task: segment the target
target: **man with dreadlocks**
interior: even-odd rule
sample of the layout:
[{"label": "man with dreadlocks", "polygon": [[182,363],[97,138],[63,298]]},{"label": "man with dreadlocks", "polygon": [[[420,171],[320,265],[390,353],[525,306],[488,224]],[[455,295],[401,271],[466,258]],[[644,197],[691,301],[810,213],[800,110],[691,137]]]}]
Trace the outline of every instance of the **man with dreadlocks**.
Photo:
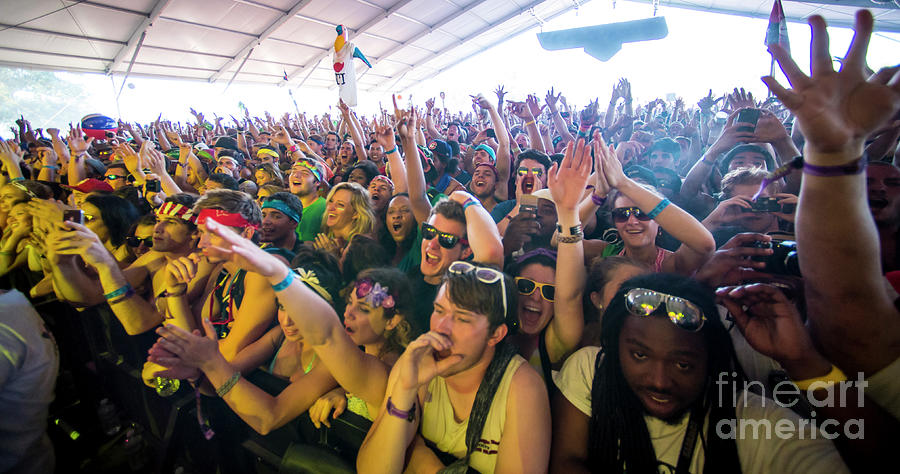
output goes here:
[{"label": "man with dreadlocks", "polygon": [[[792,411],[744,390],[744,382],[729,335],[717,315],[713,292],[696,281],[671,274],[651,274],[626,280],[606,309],[602,318],[601,347],[585,347],[568,358],[557,380],[561,394],[554,407],[552,471],[564,472],[649,473],[754,472],[848,472],[834,445]],[[776,426],[787,423],[798,428],[788,437],[760,429],[758,425]],[[744,430],[750,421],[758,428]]]}]

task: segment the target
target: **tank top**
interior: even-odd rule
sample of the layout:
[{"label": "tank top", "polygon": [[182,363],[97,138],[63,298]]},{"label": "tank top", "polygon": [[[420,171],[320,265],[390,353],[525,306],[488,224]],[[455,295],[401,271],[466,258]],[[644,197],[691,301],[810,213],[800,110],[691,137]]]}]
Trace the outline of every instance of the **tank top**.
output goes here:
[{"label": "tank top", "polygon": [[[657,249],[657,255],[653,267],[656,273],[662,272],[662,266],[663,262],[668,255],[674,253],[659,247]],[[621,251],[617,254],[621,256],[626,256],[626,249],[623,247]]]},{"label": "tank top", "polygon": [[[420,430],[424,438],[432,443],[438,450],[451,454],[457,458],[463,458],[466,454],[466,431],[468,427],[468,419],[458,423],[455,419],[445,379],[441,377],[437,377],[428,384],[428,394],[424,404]],[[470,458],[468,465],[482,473],[490,473],[494,471],[497,459],[497,455],[506,419],[507,402],[511,381],[516,371],[526,360],[516,354],[507,366],[490,407],[477,448]]]}]

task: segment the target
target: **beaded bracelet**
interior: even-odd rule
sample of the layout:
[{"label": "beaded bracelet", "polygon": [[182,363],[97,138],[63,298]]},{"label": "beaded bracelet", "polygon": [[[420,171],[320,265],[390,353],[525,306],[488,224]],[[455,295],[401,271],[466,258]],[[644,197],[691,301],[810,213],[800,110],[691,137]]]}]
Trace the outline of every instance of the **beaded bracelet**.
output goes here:
[{"label": "beaded bracelet", "polygon": [[223,385],[216,389],[216,393],[220,398],[225,396],[236,384],[239,380],[241,376],[240,372],[236,371]]},{"label": "beaded bracelet", "polygon": [[294,278],[295,272],[289,269],[288,273],[282,281],[277,284],[272,286],[273,291],[277,293],[278,292],[282,291],[288,287],[292,282]]}]

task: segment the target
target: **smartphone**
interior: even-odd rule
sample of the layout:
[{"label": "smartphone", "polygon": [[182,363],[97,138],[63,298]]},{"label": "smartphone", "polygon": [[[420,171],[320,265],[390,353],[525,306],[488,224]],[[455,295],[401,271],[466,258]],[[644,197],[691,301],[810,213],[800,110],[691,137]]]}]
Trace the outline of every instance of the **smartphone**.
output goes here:
[{"label": "smartphone", "polygon": [[84,214],[82,210],[78,209],[74,210],[68,210],[64,211],[63,216],[63,220],[76,223],[82,225],[84,224]]},{"label": "smartphone", "polygon": [[739,112],[735,123],[748,123],[753,124],[753,127],[742,126],[737,128],[738,131],[745,132],[754,132],[760,115],[760,109],[744,109]]},{"label": "smartphone", "polygon": [[490,128],[486,130],[486,135],[491,138],[494,139],[496,139],[496,135],[494,129],[492,128]]},{"label": "smartphone", "polygon": [[149,192],[159,193],[161,190],[161,182],[158,180],[148,180],[146,183],[146,192],[151,193]]},{"label": "smartphone", "polygon": [[536,196],[529,194],[525,194],[520,197],[520,213],[524,212],[528,212],[534,215],[537,215],[538,198]]}]

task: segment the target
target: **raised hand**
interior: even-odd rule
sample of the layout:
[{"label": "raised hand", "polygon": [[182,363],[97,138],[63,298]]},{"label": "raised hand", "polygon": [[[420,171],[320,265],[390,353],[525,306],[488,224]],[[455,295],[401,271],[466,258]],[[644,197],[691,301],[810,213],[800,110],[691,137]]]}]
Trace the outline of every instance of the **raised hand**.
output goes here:
[{"label": "raised hand", "polygon": [[505,96],[507,92],[504,89],[504,87],[501,83],[494,92],[498,99],[498,103],[502,106]]},{"label": "raised hand", "polygon": [[433,97],[428,99],[427,99],[425,103],[426,105],[426,110],[430,112],[434,107],[435,103],[435,99]]},{"label": "raised hand", "polygon": [[545,106],[546,105],[542,106],[537,96],[529,94],[526,99],[526,103],[533,117],[539,117],[542,113]]},{"label": "raised hand", "polygon": [[751,93],[745,91],[744,88],[735,88],[734,91],[726,96],[726,102],[730,110],[733,111],[745,108],[756,108],[756,103]]},{"label": "raised hand", "polygon": [[551,89],[546,95],[545,100],[547,107],[551,110],[557,110],[557,103],[560,99],[561,93],[554,94],[554,89],[552,86]]},{"label": "raised hand", "polygon": [[[900,106],[900,67],[886,68],[867,78],[865,74],[866,54],[874,23],[871,11],[861,10],[856,13],[855,34],[840,71],[834,71],[825,20],[819,15],[811,16],[808,21],[812,29],[811,52],[811,76],[802,72],[786,50],[778,45],[770,45],[769,50],[790,82],[792,89],[786,89],[771,76],[764,77],[763,82],[797,118],[797,124],[806,139],[804,158],[815,164],[828,165],[847,163],[847,156],[861,157],[865,139],[895,113]],[[822,154],[834,154],[822,158]]]},{"label": "raised hand", "polygon": [[251,241],[239,235],[229,227],[218,223],[211,219],[207,219],[205,223],[206,230],[215,234],[222,238],[224,242],[221,246],[212,246],[208,248],[214,251],[219,255],[237,264],[239,268],[256,273],[268,278],[283,275],[286,267],[277,257],[264,251]]},{"label": "raised hand", "polygon": [[464,358],[462,354],[452,354],[442,358],[440,356],[451,351],[453,344],[449,337],[435,331],[431,331],[420,336],[409,344],[394,366],[394,370],[399,370],[400,375],[398,379],[399,388],[406,391],[413,391],[428,383],[435,377],[444,373]]},{"label": "raised hand", "polygon": [[560,164],[554,163],[548,172],[547,183],[555,204],[559,209],[576,210],[584,195],[584,190],[591,172],[592,163],[591,154],[591,147],[586,145],[584,139],[578,139],[574,145],[570,140],[566,147],[564,156]]},{"label": "raised hand", "polygon": [[581,111],[580,116],[580,126],[584,128],[594,124],[599,120],[599,116],[598,107],[599,103],[597,99],[593,101],[591,101],[587,107]]},{"label": "raised hand", "polygon": [[607,196],[613,187],[607,182],[605,174],[603,171],[604,159],[609,159],[619,161],[617,156],[616,151],[612,145],[607,146],[601,136],[600,139],[592,142],[591,144],[594,156],[594,171],[593,176],[594,194],[602,198]]},{"label": "raised hand", "polygon": [[700,99],[697,104],[701,111],[705,113],[710,113],[715,105],[719,102],[725,98],[721,97],[716,99],[713,98],[713,92],[710,88],[708,95]]},{"label": "raised hand", "polygon": [[68,139],[68,143],[74,157],[85,153],[95,138],[89,137],[85,139],[81,126],[77,126],[71,130]]}]

